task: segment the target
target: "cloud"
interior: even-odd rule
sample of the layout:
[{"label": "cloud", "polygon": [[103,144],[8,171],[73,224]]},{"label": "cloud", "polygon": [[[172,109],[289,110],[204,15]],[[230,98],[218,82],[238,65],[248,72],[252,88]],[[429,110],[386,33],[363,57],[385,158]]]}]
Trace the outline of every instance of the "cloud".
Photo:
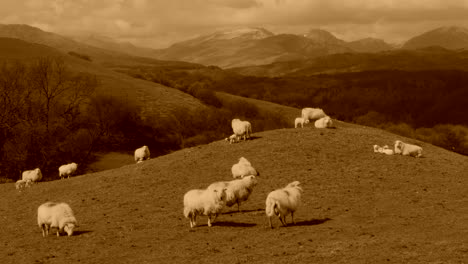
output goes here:
[{"label": "cloud", "polygon": [[399,41],[439,26],[452,25],[468,26],[468,0],[304,0],[150,0],[2,0],[0,4],[0,15],[2,23],[22,23],[39,25],[59,33],[71,34],[78,31],[85,31],[122,39],[130,39],[141,44],[147,43],[151,46],[158,44],[165,45],[222,29],[249,26],[264,27],[277,33],[303,33],[311,28],[322,28],[348,40],[369,36],[383,38],[389,41]]}]

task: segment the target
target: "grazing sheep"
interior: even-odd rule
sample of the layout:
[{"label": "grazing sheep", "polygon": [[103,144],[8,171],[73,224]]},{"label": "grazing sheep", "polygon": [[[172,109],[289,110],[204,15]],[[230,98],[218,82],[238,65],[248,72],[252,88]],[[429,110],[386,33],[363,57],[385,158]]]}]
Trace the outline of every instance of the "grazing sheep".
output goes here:
[{"label": "grazing sheep", "polygon": [[394,153],[404,155],[416,157],[421,157],[422,155],[422,148],[419,146],[414,145],[402,142],[403,141],[397,140],[394,145]]},{"label": "grazing sheep", "polygon": [[57,236],[60,236],[60,233],[64,231],[70,236],[72,235],[77,222],[72,210],[68,204],[65,203],[47,202],[38,207],[38,224],[42,231],[43,237],[45,237],[49,234],[49,230],[54,227],[57,228]]},{"label": "grazing sheep", "polygon": [[305,118],[299,117],[298,116],[295,120],[295,128],[298,128],[298,125],[301,124],[301,128],[303,128],[304,124],[308,124],[309,122],[309,120]]},{"label": "grazing sheep", "polygon": [[329,116],[325,116],[315,121],[315,124],[314,124],[316,128],[329,128],[333,127],[333,123],[331,118]]},{"label": "grazing sheep", "polygon": [[29,187],[29,185],[31,181],[28,181],[20,179],[21,180],[19,180],[15,183],[15,187],[16,189],[21,191],[23,188],[28,187]]},{"label": "grazing sheep", "polygon": [[227,141],[229,141],[230,144],[235,143],[239,141],[239,136],[238,136],[235,134],[232,135],[227,138],[224,139]]},{"label": "grazing sheep", "polygon": [[33,170],[27,170],[22,173],[22,180],[27,181],[31,181],[31,183],[36,183],[42,179],[42,174],[40,169],[38,168],[37,168]]},{"label": "grazing sheep", "polygon": [[78,164],[77,166],[77,164],[73,162],[73,163],[68,164],[60,166],[59,169],[59,177],[62,179],[64,179],[66,175],[67,176],[68,180],[71,175],[76,172]]},{"label": "grazing sheep", "polygon": [[244,139],[244,141],[248,138],[250,138],[252,133],[251,123],[247,121],[242,121],[239,119],[233,119],[231,123],[232,129],[233,129],[233,133],[239,137],[241,137],[241,135]]},{"label": "grazing sheep", "polygon": [[318,108],[303,108],[302,110],[301,117],[308,120],[314,120],[319,119],[326,116],[326,115],[322,109]]},{"label": "grazing sheep", "polygon": [[300,204],[301,194],[303,190],[299,185],[300,183],[299,181],[295,181],[288,184],[285,188],[276,190],[269,193],[266,200],[266,207],[265,212],[268,218],[269,222],[270,228],[273,228],[271,218],[273,215],[277,215],[284,226],[287,226],[286,220],[286,216],[291,212],[292,221],[295,225],[294,216],[293,218],[294,213],[297,209]]},{"label": "grazing sheep", "polygon": [[221,210],[225,203],[226,195],[226,189],[221,187],[222,188],[209,188],[204,190],[198,189],[191,190],[187,192],[184,196],[184,214],[185,218],[190,218],[190,227],[192,228],[196,226],[196,219],[197,215],[204,215],[208,216],[208,226],[211,227],[218,214]]},{"label": "grazing sheep", "polygon": [[253,175],[242,177],[242,179],[238,179],[230,181],[226,181],[218,182],[211,184],[207,189],[213,189],[226,188],[226,196],[225,205],[229,207],[235,204],[239,205],[238,206],[238,211],[240,211],[240,203],[247,200],[252,192],[257,183],[256,177]]},{"label": "grazing sheep", "polygon": [[149,149],[146,145],[142,147],[135,150],[134,156],[135,162],[139,163],[144,161],[150,159],[150,153]]},{"label": "grazing sheep", "polygon": [[243,157],[242,156],[239,160],[239,162],[233,165],[231,170],[233,178],[241,178],[244,176],[253,175],[258,176],[259,174],[247,159]]}]

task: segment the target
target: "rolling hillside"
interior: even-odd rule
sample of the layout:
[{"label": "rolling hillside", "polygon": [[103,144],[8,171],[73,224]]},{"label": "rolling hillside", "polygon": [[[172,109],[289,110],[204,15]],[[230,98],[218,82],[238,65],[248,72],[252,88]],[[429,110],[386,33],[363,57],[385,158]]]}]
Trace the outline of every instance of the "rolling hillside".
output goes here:
[{"label": "rolling hillside", "polygon": [[[337,129],[320,130],[309,127],[302,129],[286,129],[254,133],[254,140],[231,145],[223,141],[177,151],[139,164],[63,180],[43,182],[21,192],[16,191],[13,184],[1,184],[0,221],[0,239],[3,263],[185,263],[190,262],[215,263],[461,263],[466,260],[468,223],[467,188],[468,158],[422,142],[416,142],[376,129],[337,122]],[[206,225],[206,217],[199,217],[197,227],[191,230],[187,219],[183,217],[182,195],[190,189],[203,188],[215,181],[231,179],[230,167],[243,155],[262,173],[249,200],[241,205],[241,212],[236,212],[235,207],[225,209],[210,229]],[[302,207],[294,214],[298,224],[280,228],[278,219],[273,219],[275,229],[268,228],[264,210],[265,198],[269,192],[295,180],[300,181],[304,190]],[[80,225],[72,237],[42,236],[36,221],[36,207],[48,200],[68,202],[74,210]],[[396,138],[419,144],[424,148],[424,157],[419,159],[397,155],[389,156],[373,153],[372,144],[391,144]]]},{"label": "rolling hillside", "polygon": [[397,50],[385,51],[374,53],[350,53],[332,54],[309,59],[292,61],[278,62],[266,65],[240,67],[229,69],[229,71],[243,75],[272,77],[281,76],[304,76],[320,74],[333,74],[340,73],[385,70],[419,71],[426,70],[466,70],[468,66],[468,52],[463,50],[457,51],[450,50],[439,47],[428,47],[415,50]]}]

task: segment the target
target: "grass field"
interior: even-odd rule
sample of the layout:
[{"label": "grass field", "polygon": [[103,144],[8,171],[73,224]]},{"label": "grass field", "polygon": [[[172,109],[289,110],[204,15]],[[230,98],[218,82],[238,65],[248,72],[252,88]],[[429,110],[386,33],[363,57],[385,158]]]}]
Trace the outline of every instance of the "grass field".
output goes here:
[{"label": "grass field", "polygon": [[[196,147],[185,149],[138,164],[126,165],[121,168],[73,177],[69,180],[42,182],[22,192],[15,191],[14,184],[1,184],[0,221],[0,263],[266,263],[463,263],[467,261],[468,249],[468,158],[428,144],[411,140],[377,129],[337,122],[337,129],[318,130],[309,126],[303,129],[284,129],[255,133],[253,140],[230,145],[223,140]],[[241,212],[236,212],[236,207],[226,208],[210,229],[206,224],[206,217],[199,217],[197,227],[190,229],[188,220],[183,217],[183,194],[192,188],[204,188],[214,181],[231,180],[230,168],[242,156],[246,157],[261,174],[249,200],[241,205]],[[264,213],[265,200],[268,193],[295,180],[300,181],[304,190],[301,208],[295,213],[297,224],[281,227],[278,219],[274,219],[274,229],[270,229]],[[53,235],[43,238],[36,220],[37,207],[47,200],[68,202],[73,209],[80,225],[72,237],[57,237]],[[419,144],[423,147],[423,158],[413,158],[399,155],[389,156],[373,153],[372,144],[389,145],[396,139]]]}]

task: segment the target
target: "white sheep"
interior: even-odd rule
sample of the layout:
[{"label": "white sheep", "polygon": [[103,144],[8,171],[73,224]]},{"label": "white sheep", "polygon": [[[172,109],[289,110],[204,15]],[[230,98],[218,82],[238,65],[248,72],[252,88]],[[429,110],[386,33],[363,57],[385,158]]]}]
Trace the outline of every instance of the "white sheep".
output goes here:
[{"label": "white sheep", "polygon": [[235,143],[239,141],[239,136],[235,134],[232,135],[227,138],[224,139],[227,141],[229,141],[230,144]]},{"label": "white sheep", "polygon": [[190,222],[190,227],[192,228],[196,226],[196,217],[199,215],[204,215],[208,216],[208,226],[211,227],[214,221],[221,210],[225,203],[226,195],[226,189],[221,187],[222,188],[208,188],[204,190],[200,189],[196,189],[188,191],[184,196],[184,214],[185,218],[189,218]]},{"label": "white sheep", "polygon": [[326,116],[326,115],[322,109],[318,108],[303,108],[301,113],[301,117],[308,120],[312,120],[319,119]]},{"label": "white sheep", "polygon": [[242,121],[239,119],[233,119],[231,122],[232,130],[233,128],[233,133],[239,137],[243,137],[244,141],[248,138],[250,138],[252,133],[251,123],[248,121]]},{"label": "white sheep", "polygon": [[380,151],[380,152],[385,154],[388,155],[392,155],[394,154],[394,150],[391,149],[387,146],[389,145],[386,145],[382,147]]},{"label": "white sheep", "polygon": [[31,181],[29,179],[28,181],[20,179],[21,180],[19,180],[15,183],[15,187],[16,189],[21,191],[22,189],[26,187],[30,187],[30,185]]},{"label": "white sheep", "polygon": [[150,153],[149,149],[146,145],[142,147],[135,150],[134,156],[135,162],[139,163],[144,161],[150,159]]},{"label": "white sheep", "polygon": [[316,128],[329,128],[333,127],[333,123],[331,118],[328,116],[326,116],[321,118],[317,120],[316,120],[314,124]]},{"label": "white sheep", "polygon": [[406,143],[403,142],[399,140],[396,140],[394,146],[394,153],[404,155],[416,157],[421,157],[422,155],[422,148],[419,146]]},{"label": "white sheep", "polygon": [[374,152],[376,153],[380,153],[382,148],[383,147],[381,147],[377,145],[373,145]]},{"label": "white sheep", "polygon": [[49,234],[49,230],[54,227],[57,228],[57,236],[60,236],[60,233],[64,231],[70,236],[72,235],[77,222],[72,210],[68,204],[65,203],[47,202],[38,207],[38,224],[42,231],[43,237],[45,237]]},{"label": "white sheep", "polygon": [[292,221],[295,225],[294,217],[294,213],[297,209],[300,204],[301,200],[301,194],[303,190],[299,185],[300,183],[299,181],[295,181],[288,184],[285,188],[276,190],[269,193],[266,200],[266,207],[265,212],[268,218],[269,222],[270,228],[273,228],[272,224],[271,219],[273,215],[277,215],[284,226],[287,226],[286,220],[286,216],[291,212]]},{"label": "white sheep", "polygon": [[76,172],[78,164],[77,166],[77,164],[73,162],[73,163],[68,164],[60,166],[58,170],[59,170],[59,177],[62,179],[64,179],[66,175],[67,176],[68,180],[71,175]]},{"label": "white sheep", "polygon": [[229,207],[235,204],[239,205],[238,206],[238,211],[240,211],[240,206],[241,202],[246,201],[249,197],[257,183],[257,178],[253,175],[249,175],[236,180],[228,181],[217,182],[210,185],[207,189],[215,189],[226,188],[226,196],[225,205]]},{"label": "white sheep", "polygon": [[27,181],[31,181],[31,183],[36,183],[42,179],[42,174],[40,169],[38,168],[37,168],[33,170],[27,170],[22,173],[22,180]]},{"label": "white sheep", "polygon": [[295,120],[295,128],[298,128],[298,125],[301,124],[301,128],[303,128],[304,124],[308,124],[309,123],[309,119],[304,118],[300,117],[297,117]]},{"label": "white sheep", "polygon": [[258,176],[259,174],[256,170],[246,158],[242,157],[241,156],[238,163],[234,164],[231,169],[232,174],[233,178],[241,178],[244,176],[253,175]]}]

